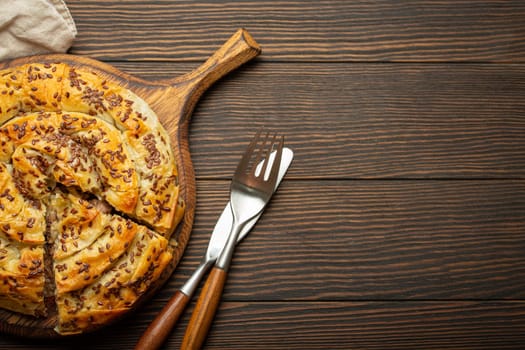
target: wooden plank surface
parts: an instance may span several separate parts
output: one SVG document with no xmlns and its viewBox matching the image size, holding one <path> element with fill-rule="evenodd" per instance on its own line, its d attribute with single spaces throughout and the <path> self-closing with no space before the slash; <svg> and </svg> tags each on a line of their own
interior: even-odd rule
<svg viewBox="0 0 525 350">
<path fill-rule="evenodd" d="M 72 52 L 105 60 L 200 60 L 205 58 L 208 48 L 219 44 L 239 27 L 245 27 L 257 37 L 266 51 L 263 59 L 291 61 L 402 61 L 407 62 L 470 61 L 525 62 L 525 44 L 522 39 L 525 32 L 525 4 L 521 1 L 456 1 L 321 1 L 257 1 L 249 0 L 228 2 L 170 1 L 146 1 L 128 0 L 122 1 L 68 0 L 68 4 L 73 15 L 77 20 L 80 33 Z"/>
<path fill-rule="evenodd" d="M 523 338 L 520 334 L 525 326 L 525 315 L 523 311 L 523 303 L 461 302 L 409 302 L 405 303 L 387 302 L 290 303 L 286 302 L 272 303 L 263 302 L 256 303 L 225 302 L 207 342 L 207 349 L 306 349 L 315 350 L 323 348 L 328 349 L 474 349 L 515 349 L 523 344 Z"/>
<path fill-rule="evenodd" d="M 525 186 L 523 181 L 291 181 L 284 183 L 254 230 L 238 248 L 224 296 L 225 300 L 291 300 L 452 300 L 471 299 L 512 300 L 525 299 L 525 210 Z M 212 227 L 228 197 L 227 181 L 200 181 L 197 185 L 200 204 L 197 210 L 193 240 L 174 280 L 182 274 L 189 274 L 198 264 L 199 252 L 204 252 Z"/>
<path fill-rule="evenodd" d="M 80 32 L 71 52 L 103 60 L 128 73 L 150 80 L 173 78 L 196 67 L 239 27 L 246 27 L 264 49 L 259 58 L 225 78 L 204 94 L 194 113 L 190 129 L 190 148 L 197 178 L 197 205 L 194 230 L 180 266 L 159 293 L 133 316 L 94 335 L 47 341 L 0 336 L 0 349 L 131 349 L 154 316 L 197 266 L 215 221 L 227 200 L 228 182 L 245 144 L 259 126 L 265 125 L 284 133 L 297 156 L 281 188 L 256 228 L 237 249 L 223 301 L 204 349 L 522 349 L 525 342 L 525 20 L 525 3 L 521 1 L 216 1 L 211 2 L 156 0 L 91 1 L 66 0 Z M 164 348 L 179 348 L 193 303 Z"/>
<path fill-rule="evenodd" d="M 337 349 L 520 349 L 523 343 L 523 331 L 525 327 L 525 306 L 523 302 L 450 301 L 444 302 L 386 302 L 365 301 L 361 302 L 223 302 L 204 349 L 299 349 L 316 350 L 322 348 Z M 98 336 L 83 336 L 52 341 L 40 340 L 28 340 L 24 342 L 16 338 L 4 337 L 3 342 L 10 341 L 10 350 L 33 349 L 49 350 L 82 349 L 132 349 L 139 337 L 140 333 L 147 325 L 147 319 L 155 314 L 148 309 L 149 313 L 139 312 L 133 320 L 124 320 L 121 327 L 99 331 Z M 185 327 L 178 327 L 165 345 L 164 349 L 178 349 Z M 186 324 L 189 318 L 187 313 L 181 323 Z"/>
</svg>

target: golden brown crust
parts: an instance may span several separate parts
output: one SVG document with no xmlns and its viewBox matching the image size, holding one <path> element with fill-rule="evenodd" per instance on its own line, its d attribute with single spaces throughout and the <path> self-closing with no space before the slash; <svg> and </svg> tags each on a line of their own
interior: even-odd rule
<svg viewBox="0 0 525 350">
<path fill-rule="evenodd" d="M 75 68 L 61 63 L 25 65 L 0 71 L 0 284 L 0 306 L 19 312 L 34 315 L 44 315 L 44 246 L 46 242 L 53 247 L 48 255 L 52 269 L 59 319 L 57 333 L 79 333 L 108 322 L 128 310 L 160 276 L 173 257 L 167 241 L 183 217 L 184 203 L 180 198 L 177 168 L 167 133 L 154 113 L 144 101 L 130 91 L 92 71 Z"/>
</svg>

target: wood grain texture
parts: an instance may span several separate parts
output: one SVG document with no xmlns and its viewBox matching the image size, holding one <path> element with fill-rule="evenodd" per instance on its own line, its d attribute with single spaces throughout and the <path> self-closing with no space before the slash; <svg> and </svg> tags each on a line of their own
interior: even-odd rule
<svg viewBox="0 0 525 350">
<path fill-rule="evenodd" d="M 241 77 L 224 82 L 219 90 L 212 90 L 202 102 L 191 129 L 199 168 L 205 171 L 201 176 L 212 176 L 221 172 L 213 161 L 235 152 L 215 147 L 213 142 L 221 136 L 238 147 L 239 136 L 260 125 L 271 125 L 287 135 L 287 144 L 297 152 L 290 176 L 306 178 L 523 178 L 525 174 L 525 72 L 524 66 L 456 65 L 317 65 L 265 65 L 261 64 Z M 231 98 L 236 94 L 242 97 Z"/>
<path fill-rule="evenodd" d="M 525 340 L 523 332 L 524 313 L 522 303 L 434 302 L 421 303 L 415 302 L 402 303 L 392 302 L 378 303 L 374 302 L 288 303 L 262 303 L 258 304 L 233 302 L 224 304 L 207 341 L 207 349 L 378 349 L 467 349 L 516 348 Z M 511 317 L 500 316 L 503 312 Z M 266 306 L 263 312 L 261 305 Z M 464 333 L 468 329 L 468 336 Z"/>
<path fill-rule="evenodd" d="M 463 302 L 408 302 L 404 303 L 392 302 L 298 303 L 281 302 L 277 303 L 247 303 L 229 302 L 223 304 L 205 345 L 205 349 L 323 349 L 483 349 L 517 349 L 525 341 L 525 315 L 522 302 L 517 303 Z M 179 337 L 177 333 L 172 344 L 176 347 Z"/>
<path fill-rule="evenodd" d="M 285 179 L 263 216 L 253 230 L 237 248 L 223 298 L 230 301 L 266 301 L 401 300 L 525 300 L 525 294 L 525 184 L 521 181 L 324 181 L 289 181 Z M 197 181 L 199 203 L 192 238 L 186 255 L 172 281 L 165 287 L 171 293 L 198 264 L 200 255 L 205 249 L 213 226 L 228 198 L 227 182 Z"/>
<path fill-rule="evenodd" d="M 80 32 L 71 52 L 104 60 L 136 60 L 199 61 L 205 58 L 208 48 L 220 44 L 223 38 L 238 27 L 245 27 L 262 40 L 261 44 L 265 49 L 264 59 L 287 61 L 395 61 L 401 62 L 420 61 L 476 61 L 525 62 L 525 4 L 521 1 L 452 1 L 315 1 L 257 1 L 249 0 L 230 2 L 165 1 L 104 1 L 66 0 Z"/>
<path fill-rule="evenodd" d="M 317 350 L 321 348 L 334 349 L 416 349 L 420 350 L 439 349 L 521 349 L 525 339 L 525 306 L 523 302 L 433 301 L 418 302 L 414 301 L 398 302 L 394 301 L 378 302 L 368 301 L 356 302 L 223 302 L 203 349 L 298 349 Z M 122 326 L 103 330 L 96 336 L 85 336 L 55 340 L 23 340 L 3 336 L 2 341 L 14 350 L 31 349 L 49 350 L 84 349 L 113 350 L 117 341 L 120 349 L 131 349 L 142 331 L 147 325 L 147 314 L 139 312 L 133 320 L 125 320 Z M 176 329 L 163 349 L 180 349 L 184 327 Z"/>
</svg>

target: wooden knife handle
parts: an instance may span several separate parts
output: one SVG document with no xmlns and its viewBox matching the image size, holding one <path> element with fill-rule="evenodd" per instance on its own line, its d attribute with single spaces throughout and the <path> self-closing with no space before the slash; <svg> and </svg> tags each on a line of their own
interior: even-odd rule
<svg viewBox="0 0 525 350">
<path fill-rule="evenodd" d="M 151 350 L 160 348 L 166 339 L 188 303 L 190 298 L 185 294 L 178 290 L 168 302 L 162 310 L 153 321 L 135 346 L 135 350 Z"/>
<path fill-rule="evenodd" d="M 190 320 L 183 339 L 181 349 L 186 350 L 195 350 L 200 349 L 207 335 L 219 304 L 227 275 L 226 271 L 216 267 L 214 267 L 204 285 Z"/>
</svg>

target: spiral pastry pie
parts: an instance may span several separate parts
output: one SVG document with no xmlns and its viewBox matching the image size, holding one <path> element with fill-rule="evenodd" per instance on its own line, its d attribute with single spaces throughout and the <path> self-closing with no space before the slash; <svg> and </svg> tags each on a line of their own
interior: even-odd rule
<svg viewBox="0 0 525 350">
<path fill-rule="evenodd" d="M 0 307 L 34 316 L 57 315 L 57 333 L 64 334 L 83 332 L 104 324 L 125 313 L 158 278 L 172 258 L 169 240 L 184 213 L 184 204 L 180 197 L 175 160 L 168 135 L 155 114 L 144 101 L 130 91 L 94 72 L 59 63 L 47 64 L 30 64 L 0 71 Z"/>
</svg>

